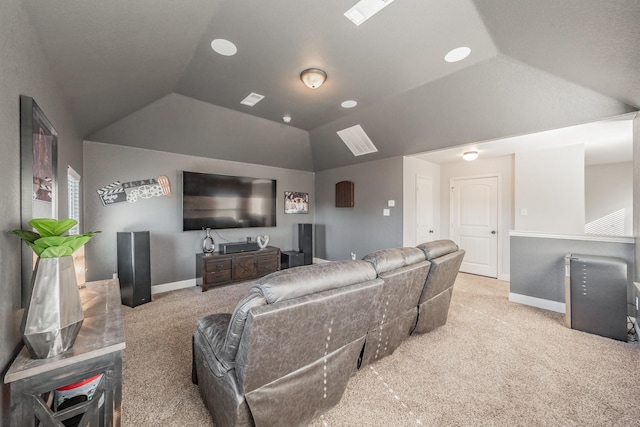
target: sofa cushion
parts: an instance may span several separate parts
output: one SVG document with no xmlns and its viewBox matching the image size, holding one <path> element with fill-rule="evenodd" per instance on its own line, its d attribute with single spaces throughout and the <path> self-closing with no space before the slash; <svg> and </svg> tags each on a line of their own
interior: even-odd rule
<svg viewBox="0 0 640 427">
<path fill-rule="evenodd" d="M 453 241 L 449 240 L 437 240 L 418 245 L 417 248 L 423 251 L 425 255 L 426 259 L 430 261 L 434 259 L 453 252 L 458 251 L 459 247 Z"/>
<path fill-rule="evenodd" d="M 268 304 L 283 301 L 342 287 L 375 279 L 377 275 L 373 267 L 368 262 L 353 260 L 336 261 L 293 268 L 276 272 L 261 278 L 251 290 L 262 294 Z"/>
<path fill-rule="evenodd" d="M 407 247 L 397 248 L 385 249 L 374 252 L 365 256 L 362 260 L 372 264 L 378 274 L 384 273 L 393 270 L 420 262 L 425 260 L 425 255 L 423 251 L 417 248 Z"/>
</svg>

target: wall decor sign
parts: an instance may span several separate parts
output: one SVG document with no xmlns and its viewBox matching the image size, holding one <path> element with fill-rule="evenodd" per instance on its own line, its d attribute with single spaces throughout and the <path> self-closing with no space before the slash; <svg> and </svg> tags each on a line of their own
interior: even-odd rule
<svg viewBox="0 0 640 427">
<path fill-rule="evenodd" d="M 26 96 L 20 96 L 20 138 L 21 160 L 21 224 L 23 229 L 30 229 L 28 222 L 34 218 L 57 218 L 57 155 L 58 135 L 53 126 L 33 98 Z M 24 307 L 30 292 L 31 280 L 34 264 L 34 254 L 27 245 L 22 245 L 22 306 Z"/>
<path fill-rule="evenodd" d="M 127 202 L 134 203 L 141 199 L 148 199 L 153 197 L 170 196 L 172 193 L 168 176 L 162 175 L 156 178 L 152 178 L 122 183 L 120 181 L 116 181 L 97 190 L 98 195 L 104 207 L 105 206 L 112 205 L 116 203 Z"/>
<path fill-rule="evenodd" d="M 284 195 L 285 201 L 285 214 L 307 214 L 309 209 L 309 193 L 299 192 L 285 191 Z"/>
</svg>

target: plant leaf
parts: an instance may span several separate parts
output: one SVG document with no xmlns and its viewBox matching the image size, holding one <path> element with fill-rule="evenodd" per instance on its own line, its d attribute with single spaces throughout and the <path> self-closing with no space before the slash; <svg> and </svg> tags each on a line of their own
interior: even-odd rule
<svg viewBox="0 0 640 427">
<path fill-rule="evenodd" d="M 11 233 L 19 237 L 28 243 L 33 243 L 33 242 L 41 237 L 40 234 L 34 232 L 30 230 L 22 230 L 18 229 L 16 230 L 12 230 Z"/>
<path fill-rule="evenodd" d="M 48 237 L 42 237 L 34 242 L 35 245 L 39 247 L 46 248 L 58 246 L 63 245 L 65 240 L 65 237 L 61 236 L 50 236 Z"/>
<path fill-rule="evenodd" d="M 40 256 L 41 254 L 45 249 L 45 248 L 37 246 L 35 243 L 27 242 L 26 242 L 28 246 L 32 249 L 37 256 Z"/>
<path fill-rule="evenodd" d="M 69 246 L 53 246 L 45 249 L 39 256 L 42 258 L 55 258 L 72 255 L 73 251 Z"/>
<path fill-rule="evenodd" d="M 49 218 L 36 218 L 29 221 L 29 225 L 34 228 L 39 232 L 41 236 L 45 237 L 54 236 L 60 236 L 67 231 L 77 224 L 76 220 L 67 218 L 67 219 L 58 220 Z"/>
<path fill-rule="evenodd" d="M 85 244 L 91 239 L 91 233 L 87 233 L 82 235 L 76 235 L 68 236 L 64 237 L 65 241 L 64 241 L 63 245 L 70 247 L 73 253 L 74 252 Z"/>
</svg>

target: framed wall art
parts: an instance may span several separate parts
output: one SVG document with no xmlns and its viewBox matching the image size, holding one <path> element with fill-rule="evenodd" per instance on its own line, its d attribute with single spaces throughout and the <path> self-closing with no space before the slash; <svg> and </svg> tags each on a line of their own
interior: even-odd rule
<svg viewBox="0 0 640 427">
<path fill-rule="evenodd" d="M 57 153 L 58 135 L 53 126 L 33 98 L 26 96 L 20 96 L 20 136 L 21 158 L 21 229 L 29 229 L 29 221 L 34 218 L 57 218 L 58 191 L 57 180 Z M 24 307 L 28 296 L 32 273 L 34 265 L 34 255 L 31 249 L 26 245 L 22 245 L 22 303 Z"/>
<path fill-rule="evenodd" d="M 309 208 L 309 193 L 299 192 L 285 191 L 284 195 L 285 203 L 285 214 L 308 214 Z"/>
</svg>

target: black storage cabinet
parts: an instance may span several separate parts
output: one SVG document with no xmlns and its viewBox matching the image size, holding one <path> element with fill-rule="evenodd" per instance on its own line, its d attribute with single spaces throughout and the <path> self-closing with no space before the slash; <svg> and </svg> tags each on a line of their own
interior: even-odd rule
<svg viewBox="0 0 640 427">
<path fill-rule="evenodd" d="M 627 262 L 622 259 L 610 257 L 574 254 L 568 254 L 565 259 L 566 277 L 566 322 L 569 327 L 586 332 L 622 341 L 627 341 L 627 303 L 628 269 Z"/>
<path fill-rule="evenodd" d="M 134 307 L 151 301 L 150 255 L 150 236 L 148 231 L 139 231 L 135 232 L 117 232 L 117 253 L 118 275 L 120 284 L 122 304 L 132 307 Z"/>
</svg>

